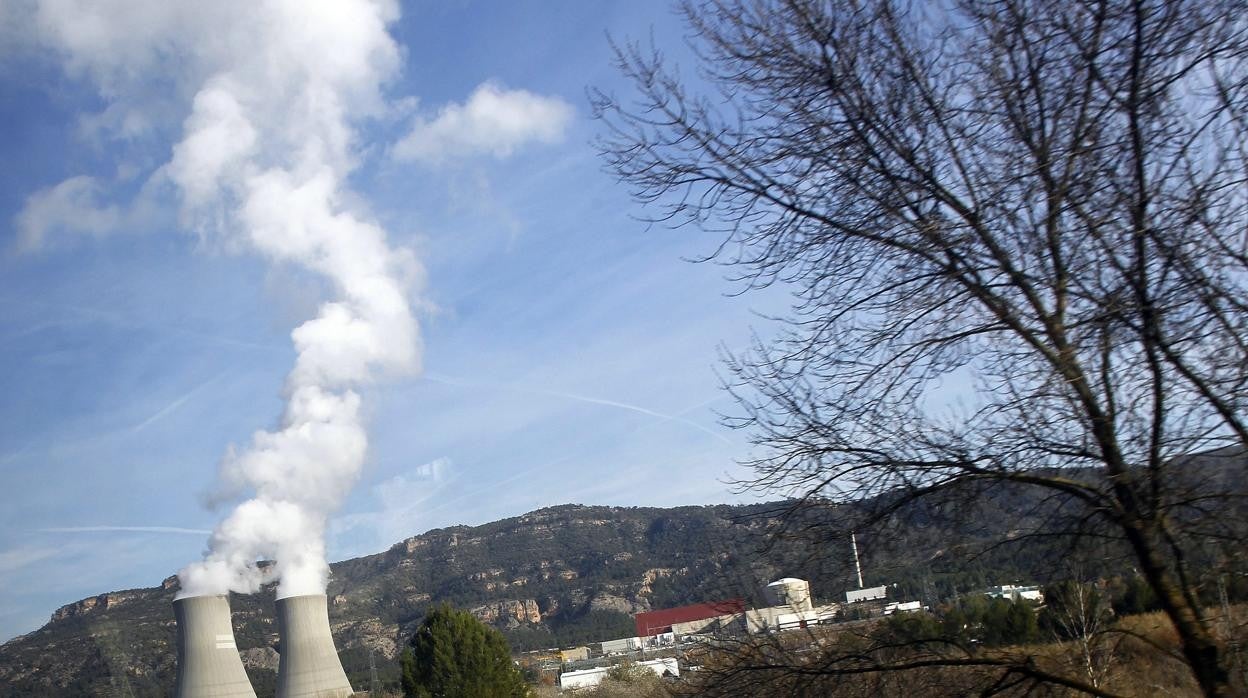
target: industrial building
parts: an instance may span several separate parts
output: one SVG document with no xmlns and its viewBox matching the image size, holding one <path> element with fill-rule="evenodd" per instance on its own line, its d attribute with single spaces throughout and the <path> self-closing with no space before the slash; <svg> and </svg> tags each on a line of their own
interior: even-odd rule
<svg viewBox="0 0 1248 698">
<path fill-rule="evenodd" d="M 990 587 L 983 592 L 986 596 L 1015 600 L 1021 599 L 1043 604 L 1044 596 L 1039 586 L 1000 585 L 998 586 Z"/>
<path fill-rule="evenodd" d="M 561 663 L 567 663 L 577 661 L 582 661 L 588 659 L 589 655 L 589 648 L 583 646 L 558 651 L 559 656 Z"/>
<path fill-rule="evenodd" d="M 675 643 L 688 636 L 771 632 L 833 622 L 840 605 L 830 604 L 819 607 L 813 605 L 809 581 L 788 577 L 769 583 L 762 591 L 770 606 L 749 610 L 740 598 L 636 614 L 634 619 L 639 637 L 603 642 L 603 654 L 629 651 L 635 639 L 640 647 L 649 647 Z"/>
<path fill-rule="evenodd" d="M 708 632 L 722 622 L 725 617 L 734 617 L 745 611 L 745 601 L 739 598 L 728 600 L 684 606 L 668 609 L 639 613 L 634 616 L 637 637 L 648 638 L 669 634 L 695 634 Z"/>
<path fill-rule="evenodd" d="M 919 600 L 905 602 L 892 602 L 885 605 L 882 610 L 882 615 L 890 615 L 899 612 L 916 612 L 926 609 Z"/>
<path fill-rule="evenodd" d="M 601 644 L 601 652 L 604 656 L 608 656 L 627 653 L 640 650 L 643 646 L 641 637 L 631 637 L 613 640 L 603 641 Z"/>
<path fill-rule="evenodd" d="M 559 678 L 559 685 L 561 690 L 571 690 L 596 686 L 602 682 L 612 667 L 606 666 L 582 670 L 562 673 Z M 680 673 L 678 660 L 673 657 L 668 657 L 636 662 L 635 666 L 650 670 L 660 677 L 679 677 Z"/>
<path fill-rule="evenodd" d="M 844 604 L 833 603 L 816 606 L 811 595 L 809 581 L 787 576 L 768 584 L 761 590 L 769 606 L 749 609 L 741 598 L 638 613 L 634 617 L 637 636 L 600 642 L 601 656 L 608 657 L 674 646 L 686 642 L 703 640 L 706 636 L 772 633 L 836 622 Z M 599 666 L 560 674 L 560 687 L 567 689 L 592 686 L 602 681 L 611 666 Z M 923 609 L 920 601 L 868 604 L 870 614 L 882 615 Z M 883 600 L 887 595 L 887 586 L 879 586 L 847 591 L 847 602 Z M 659 666 L 656 662 L 677 661 L 669 658 L 639 664 Z"/>
<path fill-rule="evenodd" d="M 875 586 L 877 587 L 863 588 L 846 591 L 846 603 L 855 603 L 863 601 L 876 600 L 886 598 L 887 594 L 887 586 Z"/>
</svg>

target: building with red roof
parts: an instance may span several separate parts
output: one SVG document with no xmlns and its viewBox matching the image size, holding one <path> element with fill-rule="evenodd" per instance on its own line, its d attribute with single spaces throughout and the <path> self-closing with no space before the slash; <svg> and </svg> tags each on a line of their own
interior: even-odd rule
<svg viewBox="0 0 1248 698">
<path fill-rule="evenodd" d="M 728 600 L 704 603 L 640 613 L 634 616 L 637 636 L 644 638 L 664 633 L 672 632 L 672 625 L 714 619 L 724 616 L 745 613 L 745 601 L 739 598 Z"/>
</svg>

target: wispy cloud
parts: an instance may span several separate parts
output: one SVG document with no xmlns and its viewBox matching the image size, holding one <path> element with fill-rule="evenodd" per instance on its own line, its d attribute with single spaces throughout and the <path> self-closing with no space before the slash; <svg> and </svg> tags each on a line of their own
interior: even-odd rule
<svg viewBox="0 0 1248 698">
<path fill-rule="evenodd" d="M 340 536 L 348 531 L 362 529 L 371 531 L 380 542 L 386 545 L 411 534 L 426 511 L 421 506 L 434 499 L 455 479 L 452 475 L 453 463 L 449 458 L 438 458 L 379 483 L 372 488 L 373 494 L 380 506 L 378 510 L 362 512 L 335 517 L 331 523 L 332 534 Z"/>
<path fill-rule="evenodd" d="M 432 373 L 426 373 L 424 379 L 447 385 L 467 387 L 484 387 L 569 400 L 621 409 L 649 416 L 657 419 L 690 427 L 729 445 L 733 443 L 723 435 L 703 425 L 678 415 L 695 410 L 719 399 L 708 400 L 681 411 L 677 414 L 669 414 L 633 404 L 574 393 L 525 387 L 502 383 L 480 383 L 470 382 Z"/>
<path fill-rule="evenodd" d="M 393 154 L 396 159 L 438 164 L 450 157 L 472 155 L 508 156 L 516 149 L 531 142 L 552 143 L 560 141 L 573 116 L 573 108 L 561 98 L 542 96 L 520 89 L 508 90 L 493 82 L 486 82 L 476 88 L 464 104 L 451 103 L 441 109 L 433 120 L 417 120 L 410 132 L 393 147 Z"/>
<path fill-rule="evenodd" d="M 54 243 L 58 238 L 67 239 L 74 236 L 101 237 L 120 232 L 146 232 L 155 228 L 165 214 L 156 194 L 163 182 L 155 180 L 147 182 L 132 200 L 119 204 L 109 202 L 110 189 L 125 185 L 119 182 L 107 182 L 93 176 L 79 175 L 64 180 L 56 185 L 38 191 L 28 196 L 22 210 L 14 217 L 14 226 L 17 232 L 16 247 L 19 252 L 34 251 Z"/>
<path fill-rule="evenodd" d="M 108 533 L 112 532 L 133 533 L 154 533 L 188 535 L 210 535 L 212 530 L 162 526 L 104 526 L 97 526 L 47 527 L 35 530 L 42 533 Z"/>
<path fill-rule="evenodd" d="M 34 546 L 25 546 L 0 552 L 0 575 L 11 573 L 45 559 L 55 556 L 61 551 L 57 548 Z"/>
<path fill-rule="evenodd" d="M 263 350 L 272 352 L 287 351 L 285 347 L 242 340 L 231 337 L 195 331 L 163 323 L 144 322 L 119 313 L 97 308 L 59 303 L 52 303 L 24 298 L 4 297 L 0 295 L 0 303 L 12 306 L 27 306 L 57 313 L 67 316 L 66 321 L 96 322 L 121 328 L 150 330 L 209 343 L 241 348 Z M 36 331 L 61 324 L 54 320 L 39 323 L 32 331 Z M 8 335 L 5 339 L 11 339 L 18 335 Z"/>
<path fill-rule="evenodd" d="M 55 186 L 38 191 L 28 198 L 25 206 L 15 219 L 19 249 L 25 251 L 39 248 L 48 236 L 61 231 L 96 236 L 107 234 L 117 229 L 124 217 L 118 207 L 101 203 L 101 186 L 95 178 L 87 176 L 76 176 L 65 180 Z"/>
</svg>

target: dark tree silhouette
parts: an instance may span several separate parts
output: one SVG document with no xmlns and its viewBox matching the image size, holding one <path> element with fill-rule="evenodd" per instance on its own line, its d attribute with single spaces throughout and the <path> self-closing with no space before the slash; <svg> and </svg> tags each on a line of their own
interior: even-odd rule
<svg viewBox="0 0 1248 698">
<path fill-rule="evenodd" d="M 417 630 L 402 658 L 402 684 L 406 696 L 438 698 L 467 698 L 522 697 L 530 694 L 520 672 L 511 660 L 509 647 L 500 632 L 485 625 L 470 613 L 442 604 L 432 609 Z"/>
<path fill-rule="evenodd" d="M 698 81 L 685 82 L 653 47 L 618 46 L 619 65 L 637 87 L 636 99 L 591 92 L 596 112 L 607 128 L 601 151 L 656 221 L 720 231 L 725 242 L 710 258 L 736 266 L 750 286 L 787 283 L 796 297 L 782 336 L 729 359 L 731 387 L 745 411 L 736 425 L 752 430 L 759 451 L 751 487 L 797 495 L 802 506 L 819 508 L 886 494 L 848 526 L 867 529 L 914 502 L 1002 487 L 1038 489 L 1046 502 L 1030 534 L 1096 536 L 1123 550 L 1177 630 L 1186 664 L 1206 695 L 1232 694 L 1226 645 L 1205 613 L 1190 558 L 1229 560 L 1243 547 L 1243 448 L 1248 445 L 1248 229 L 1248 44 L 1243 0 L 950 0 L 946 2 L 773 0 L 713 0 L 682 5 L 700 70 Z M 1197 462 L 1181 455 L 1223 449 Z M 1036 667 L 1011 669 L 1038 679 Z"/>
</svg>

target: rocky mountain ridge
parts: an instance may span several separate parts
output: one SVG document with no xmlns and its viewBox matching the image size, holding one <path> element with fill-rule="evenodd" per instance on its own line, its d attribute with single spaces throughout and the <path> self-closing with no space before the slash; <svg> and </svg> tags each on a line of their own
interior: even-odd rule
<svg viewBox="0 0 1248 698">
<path fill-rule="evenodd" d="M 712 506 L 669 509 L 592 507 L 567 504 L 476 527 L 458 526 L 432 531 L 400 541 L 386 551 L 333 564 L 328 592 L 331 627 L 349 673 L 355 680 L 367 680 L 370 652 L 383 674 L 394 675 L 401 646 L 432 603 L 446 601 L 470 610 L 478 617 L 504 631 L 515 647 L 547 647 L 632 635 L 631 614 L 657 606 L 699 599 L 688 591 L 689 585 L 666 582 L 722 575 L 725 569 L 723 551 L 741 547 L 759 525 L 752 517 L 761 507 Z M 0 646 L 0 695 L 65 695 L 121 691 L 136 695 L 166 695 L 173 681 L 175 629 L 171 605 L 178 587 L 174 576 L 155 587 L 108 592 L 57 608 L 46 626 Z M 262 695 L 273 682 L 278 657 L 273 593 L 271 588 L 257 595 L 231 597 L 236 637 L 247 668 Z"/>
<path fill-rule="evenodd" d="M 401 648 L 432 604 L 446 601 L 501 629 L 516 650 L 570 646 L 633 635 L 632 614 L 645 610 L 738 597 L 761 606 L 763 585 L 786 575 L 808 579 L 815 602 L 835 601 L 856 584 L 846 525 L 858 510 L 892 506 L 887 496 L 848 504 L 793 508 L 794 502 L 661 508 L 561 505 L 478 526 L 453 526 L 406 538 L 380 553 L 333 563 L 328 590 L 331 629 L 346 671 L 356 686 L 367 685 L 373 664 L 385 682 L 396 685 Z M 947 498 L 926 499 L 901 509 L 870 531 L 857 530 L 867 585 L 888 584 L 892 597 L 935 601 L 998 583 L 1044 583 L 1063 577 L 1072 548 L 1066 539 L 1028 533 L 1053 526 L 1062 511 L 1060 500 L 1041 490 L 999 483 L 989 488 L 947 492 Z M 156 587 L 107 592 L 60 607 L 44 627 L 0 645 L 0 696 L 167 695 L 173 685 L 175 626 L 171 605 L 177 590 L 177 579 L 171 576 Z M 230 598 L 237 644 L 259 696 L 272 695 L 279 652 L 272 587 L 261 593 Z M 1198 492 L 1242 478 L 1248 455 L 1239 449 L 1231 453 L 1190 457 L 1178 472 Z M 1093 538 L 1083 572 L 1092 576 L 1130 571 L 1130 558 L 1112 541 Z M 1248 510 L 1242 499 L 1227 499 L 1210 516 L 1219 521 L 1246 522 Z M 1096 482 L 1097 473 L 1065 472 Z"/>
</svg>

